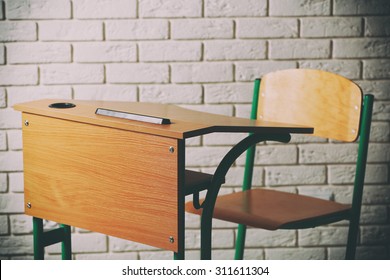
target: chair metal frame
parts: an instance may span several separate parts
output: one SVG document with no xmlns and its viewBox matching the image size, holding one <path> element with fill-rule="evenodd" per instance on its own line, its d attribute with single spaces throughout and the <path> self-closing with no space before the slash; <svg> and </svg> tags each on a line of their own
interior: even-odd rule
<svg viewBox="0 0 390 280">
<path fill-rule="evenodd" d="M 278 135 L 269 135 L 249 134 L 249 136 L 233 147 L 223 159 L 217 168 L 207 192 L 206 196 L 202 204 L 199 201 L 199 196 L 195 194 L 193 204 L 195 209 L 201 209 L 201 259 L 211 259 L 211 237 L 213 213 L 218 193 L 225 177 L 230 167 L 239 156 L 246 151 L 246 161 L 242 191 L 250 190 L 252 186 L 252 181 L 256 144 L 263 141 L 277 141 L 286 143 L 290 141 L 290 135 L 276 134 Z M 289 229 L 296 229 L 309 228 L 334 222 L 344 220 L 349 220 L 349 227 L 347 247 L 345 259 L 354 259 L 356 251 L 363 191 L 366 166 L 374 96 L 366 93 L 363 97 L 359 128 L 359 143 L 355 177 L 351 210 L 335 217 L 322 219 L 317 219 L 313 221 L 300 222 L 280 228 Z M 244 254 L 246 231 L 246 225 L 239 223 L 235 251 L 235 259 L 243 259 Z M 254 83 L 254 90 L 251 114 L 250 119 L 256 119 L 258 114 L 259 92 L 261 79 L 256 79 Z"/>
</svg>

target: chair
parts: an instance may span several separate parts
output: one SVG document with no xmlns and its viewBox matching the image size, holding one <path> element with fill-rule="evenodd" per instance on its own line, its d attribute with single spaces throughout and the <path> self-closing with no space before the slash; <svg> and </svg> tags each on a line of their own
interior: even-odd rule
<svg viewBox="0 0 390 280">
<path fill-rule="evenodd" d="M 239 224 L 236 245 L 235 259 L 242 259 L 244 253 L 246 226 L 270 230 L 285 229 L 301 229 L 315 227 L 343 220 L 349 220 L 349 229 L 346 253 L 345 259 L 355 259 L 355 254 L 358 234 L 368 146 L 373 102 L 373 95 L 363 95 L 361 90 L 354 82 L 335 74 L 319 70 L 299 69 L 292 69 L 269 73 L 260 80 L 255 81 L 251 118 L 277 122 L 291 123 L 314 127 L 314 136 L 340 141 L 353 142 L 359 138 L 359 143 L 352 202 L 349 205 L 302 195 L 278 191 L 267 188 L 251 189 L 255 147 L 254 143 L 247 149 L 246 162 L 242 191 L 230 194 L 218 196 L 215 205 L 207 206 L 205 202 L 210 201 L 208 197 L 210 192 L 218 193 L 218 184 L 209 187 L 205 200 L 199 200 L 194 196 L 194 202 L 186 202 L 186 212 L 202 215 L 202 238 L 211 245 L 211 227 L 211 218 L 206 216 L 211 214 L 214 218 L 232 222 Z M 202 258 L 211 258 L 211 253 L 205 252 Z M 275 139 L 287 143 L 289 139 Z M 209 224 L 210 237 L 206 232 Z M 221 172 L 218 176 L 226 175 Z M 233 158 L 229 163 L 235 162 Z M 240 150 L 235 156 L 239 156 Z"/>
</svg>

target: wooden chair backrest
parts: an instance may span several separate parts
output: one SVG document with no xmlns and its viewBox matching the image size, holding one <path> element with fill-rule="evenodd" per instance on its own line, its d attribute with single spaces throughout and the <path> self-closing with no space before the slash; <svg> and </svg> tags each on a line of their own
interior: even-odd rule
<svg viewBox="0 0 390 280">
<path fill-rule="evenodd" d="M 339 75 L 319 70 L 305 69 L 293 69 L 273 72 L 265 75 L 261 80 L 257 114 L 257 118 L 262 120 L 297 124 L 314 127 L 314 131 L 313 135 L 342 141 L 353 142 L 358 138 L 361 112 L 362 108 L 362 91 L 355 83 Z"/>
</svg>

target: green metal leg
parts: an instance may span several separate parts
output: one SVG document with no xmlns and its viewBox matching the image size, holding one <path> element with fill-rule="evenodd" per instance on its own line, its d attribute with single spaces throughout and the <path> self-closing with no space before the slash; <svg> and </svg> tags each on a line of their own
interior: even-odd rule
<svg viewBox="0 0 390 280">
<path fill-rule="evenodd" d="M 44 260 L 44 247 L 61 242 L 62 244 L 62 260 L 72 260 L 71 243 L 71 230 L 70 226 L 66 225 L 61 225 L 60 228 L 44 232 L 43 227 L 43 220 L 37 217 L 33 217 L 33 229 L 34 251 L 34 260 Z"/>
<path fill-rule="evenodd" d="M 184 260 L 184 256 L 183 252 L 174 252 L 174 260 Z"/>
<path fill-rule="evenodd" d="M 63 230 L 63 234 L 62 249 L 62 259 L 65 260 L 70 260 L 72 259 L 71 242 L 71 227 L 67 225 L 61 225 L 61 227 Z"/>
<path fill-rule="evenodd" d="M 245 245 L 246 233 L 246 229 L 247 229 L 246 225 L 240 224 L 238 226 L 238 230 L 236 242 L 235 251 L 235 255 L 234 259 L 237 260 L 243 260 Z"/>
<path fill-rule="evenodd" d="M 43 243 L 43 220 L 39 218 L 33 217 L 33 232 L 34 252 L 34 259 L 37 260 L 43 260 L 44 258 L 44 247 L 45 247 Z"/>
<path fill-rule="evenodd" d="M 211 248 L 212 238 L 212 213 L 208 215 L 203 213 L 201 217 L 201 260 L 211 260 L 211 252 L 212 246 Z"/>
<path fill-rule="evenodd" d="M 357 241 L 359 229 L 359 221 L 357 221 L 351 220 L 350 222 L 348 235 L 348 239 L 347 243 L 345 259 L 347 260 L 351 260 L 355 259 L 355 255 L 356 251 Z"/>
</svg>

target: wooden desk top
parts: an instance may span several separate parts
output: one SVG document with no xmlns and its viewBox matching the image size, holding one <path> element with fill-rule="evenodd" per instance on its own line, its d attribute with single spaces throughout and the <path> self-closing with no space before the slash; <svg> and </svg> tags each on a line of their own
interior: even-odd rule
<svg viewBox="0 0 390 280">
<path fill-rule="evenodd" d="M 28 113 L 62 119 L 131 131 L 157 135 L 179 139 L 183 139 L 210 133 L 215 132 L 245 132 L 268 133 L 312 133 L 314 129 L 297 125 L 261 121 L 220 115 L 201 112 L 187 109 L 174 105 L 152 103 L 132 102 L 95 101 L 77 100 L 60 100 L 47 99 L 18 104 L 13 107 L 17 110 Z M 156 117 L 167 118 L 171 120 L 171 124 L 154 124 L 138 121 L 129 120 L 106 116 L 96 115 L 95 112 L 97 108 L 102 108 L 138 114 L 155 116 Z M 51 103 L 68 102 L 75 104 L 75 107 L 66 109 L 57 109 L 48 107 Z"/>
</svg>

